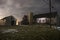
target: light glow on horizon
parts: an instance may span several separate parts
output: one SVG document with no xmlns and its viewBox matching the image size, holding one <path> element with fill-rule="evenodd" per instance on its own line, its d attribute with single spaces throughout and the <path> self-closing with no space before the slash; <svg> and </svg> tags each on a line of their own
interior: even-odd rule
<svg viewBox="0 0 60 40">
<path fill-rule="evenodd" d="M 18 19 L 16 22 L 16 25 L 18 25 Z"/>
</svg>

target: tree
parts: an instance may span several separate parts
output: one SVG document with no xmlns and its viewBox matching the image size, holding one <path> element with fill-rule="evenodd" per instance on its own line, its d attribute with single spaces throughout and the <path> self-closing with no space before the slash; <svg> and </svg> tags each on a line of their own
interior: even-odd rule
<svg viewBox="0 0 60 40">
<path fill-rule="evenodd" d="M 28 20 L 28 16 L 26 14 L 25 16 L 24 14 L 23 19 L 21 22 L 22 25 L 28 25 L 29 24 Z"/>
</svg>

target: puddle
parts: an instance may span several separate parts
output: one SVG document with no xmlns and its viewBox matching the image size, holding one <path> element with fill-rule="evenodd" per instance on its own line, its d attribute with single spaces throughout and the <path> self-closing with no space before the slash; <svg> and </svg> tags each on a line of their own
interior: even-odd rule
<svg viewBox="0 0 60 40">
<path fill-rule="evenodd" d="M 3 32 L 1 33 L 15 33 L 19 31 L 16 29 L 6 29 L 1 31 Z"/>
<path fill-rule="evenodd" d="M 60 27 L 54 27 L 55 29 L 60 30 Z"/>
</svg>

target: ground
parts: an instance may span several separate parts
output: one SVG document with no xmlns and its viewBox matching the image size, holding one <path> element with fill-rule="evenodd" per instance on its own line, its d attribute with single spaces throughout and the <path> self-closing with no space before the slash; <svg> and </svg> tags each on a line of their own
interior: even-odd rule
<svg viewBox="0 0 60 40">
<path fill-rule="evenodd" d="M 60 31 L 54 28 L 50 28 L 50 26 L 48 25 L 22 25 L 20 26 L 0 26 L 0 40 L 60 40 Z M 7 30 L 8 29 L 15 29 L 19 31 L 17 32 L 10 32 L 2 33 L 2 30 Z"/>
</svg>

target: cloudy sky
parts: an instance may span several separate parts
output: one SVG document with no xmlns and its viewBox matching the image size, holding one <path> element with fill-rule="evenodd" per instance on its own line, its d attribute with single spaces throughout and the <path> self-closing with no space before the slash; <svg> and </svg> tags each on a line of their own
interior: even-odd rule
<svg viewBox="0 0 60 40">
<path fill-rule="evenodd" d="M 28 14 L 30 11 L 34 13 L 34 16 L 36 14 L 45 13 L 49 12 L 49 0 L 0 0 L 0 19 L 7 16 L 11 15 L 15 16 L 18 20 L 21 20 L 23 16 L 24 15 Z M 52 0 L 52 6 L 54 6 L 54 8 L 52 8 L 52 11 L 58 11 L 56 12 L 60 13 L 60 0 Z"/>
</svg>

